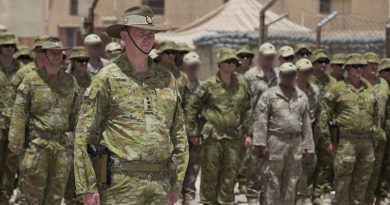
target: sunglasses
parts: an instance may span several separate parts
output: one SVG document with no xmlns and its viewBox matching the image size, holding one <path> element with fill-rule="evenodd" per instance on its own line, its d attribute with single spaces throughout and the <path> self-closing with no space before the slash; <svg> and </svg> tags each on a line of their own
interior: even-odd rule
<svg viewBox="0 0 390 205">
<path fill-rule="evenodd" d="M 304 75 L 310 75 L 314 72 L 313 71 L 312 69 L 308 70 L 299 72 L 302 73 Z"/>
<path fill-rule="evenodd" d="M 223 63 L 230 64 L 238 64 L 238 61 L 234 59 L 228 59 L 230 60 L 223 61 Z"/>
<path fill-rule="evenodd" d="M 1 45 L 2 47 L 9 48 L 16 48 L 16 45 L 14 44 L 4 44 L 6 45 Z"/>
<path fill-rule="evenodd" d="M 76 59 L 75 61 L 81 64 L 87 64 L 89 61 L 89 59 Z"/>
<path fill-rule="evenodd" d="M 166 51 L 164 51 L 163 54 L 172 55 L 170 56 L 176 55 L 176 51 L 168 50 Z"/>
<path fill-rule="evenodd" d="M 238 55 L 239 58 L 244 59 L 251 59 L 254 57 L 251 55 L 239 54 L 241 55 Z"/>
<path fill-rule="evenodd" d="M 365 66 L 361 64 L 356 64 L 349 66 L 354 69 L 363 69 Z"/>
<path fill-rule="evenodd" d="M 320 60 L 318 61 L 317 62 L 317 63 L 322 64 L 329 64 L 329 61 L 327 60 Z"/>
<path fill-rule="evenodd" d="M 297 55 L 302 56 L 308 56 L 312 53 L 303 51 L 302 52 L 298 52 Z"/>
<path fill-rule="evenodd" d="M 294 56 L 289 56 L 288 57 L 284 57 L 282 58 L 286 61 L 293 61 L 294 60 Z"/>
<path fill-rule="evenodd" d="M 31 60 L 33 59 L 28 56 L 21 56 L 17 59 L 24 60 Z"/>
<path fill-rule="evenodd" d="M 390 68 L 387 68 L 381 71 L 387 72 L 390 72 Z"/>
</svg>

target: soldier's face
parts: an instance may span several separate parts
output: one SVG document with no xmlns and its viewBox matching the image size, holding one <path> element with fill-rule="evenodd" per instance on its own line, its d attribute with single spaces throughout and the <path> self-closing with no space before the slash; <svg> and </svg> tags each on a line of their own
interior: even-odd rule
<svg viewBox="0 0 390 205">
<path fill-rule="evenodd" d="M 302 71 L 298 71 L 297 76 L 297 80 L 300 81 L 300 80 L 307 81 L 309 80 L 311 75 L 312 75 L 313 71 L 313 69 L 309 69 L 311 70 Z"/>
<path fill-rule="evenodd" d="M 329 62 L 327 59 L 320 59 L 313 63 L 314 69 L 314 73 L 317 74 L 321 73 L 325 73 L 325 72 L 327 69 Z"/>
<path fill-rule="evenodd" d="M 269 55 L 265 56 L 261 54 L 260 54 L 259 58 L 260 62 L 260 65 L 264 67 L 272 68 L 274 64 L 275 58 L 275 56 L 273 55 Z"/>
<path fill-rule="evenodd" d="M 360 79 L 362 77 L 363 73 L 363 71 L 364 65 L 357 64 L 355 65 L 349 65 L 347 69 L 348 74 L 348 78 L 351 79 Z"/>
<path fill-rule="evenodd" d="M 331 64 L 332 71 L 332 75 L 336 77 L 338 79 L 343 77 L 344 71 L 342 68 L 342 65 L 340 64 L 333 64 L 332 66 Z"/>
<path fill-rule="evenodd" d="M 237 56 L 240 60 L 242 68 L 243 67 L 249 67 L 251 65 L 252 59 L 253 57 L 250 55 L 245 54 L 241 54 Z"/>
<path fill-rule="evenodd" d="M 47 50 L 46 53 L 46 63 L 47 65 L 56 66 L 60 66 L 62 64 L 63 60 L 63 54 L 61 50 Z"/>
<path fill-rule="evenodd" d="M 237 66 L 238 61 L 234 59 L 229 59 L 225 61 L 224 60 L 221 64 L 220 62 L 220 70 L 223 72 L 229 73 L 233 73 L 235 70 Z"/>
<path fill-rule="evenodd" d="M 135 28 L 129 28 L 127 31 L 129 32 L 123 31 L 121 33 L 121 38 L 125 43 L 125 45 L 129 48 L 138 50 L 130 38 L 129 33 L 135 44 L 145 52 L 150 52 L 153 46 L 155 38 L 155 31 L 145 29 Z"/>
<path fill-rule="evenodd" d="M 74 60 L 75 70 L 78 71 L 86 71 L 87 69 L 87 67 L 89 60 L 88 58 L 78 58 Z"/>
<path fill-rule="evenodd" d="M 368 78 L 372 78 L 377 76 L 378 70 L 378 65 L 374 63 L 369 63 L 368 65 L 364 67 L 363 72 L 363 77 Z"/>
<path fill-rule="evenodd" d="M 100 55 L 102 51 L 103 47 L 101 43 L 96 43 L 98 44 L 85 45 L 85 47 L 88 52 L 90 56 L 95 57 L 100 57 Z"/>
<path fill-rule="evenodd" d="M 311 55 L 310 51 L 309 51 L 305 49 L 303 49 L 299 50 L 296 54 L 297 60 L 302 59 L 300 58 L 304 58 L 309 59 Z"/>
<path fill-rule="evenodd" d="M 167 50 L 160 54 L 160 61 L 164 64 L 171 64 L 175 61 L 176 53 L 175 51 L 171 50 Z"/>
<path fill-rule="evenodd" d="M 183 68 L 183 72 L 185 72 L 190 80 L 194 80 L 198 78 L 198 75 L 200 64 L 187 64 L 183 63 L 182 68 Z"/>
<path fill-rule="evenodd" d="M 0 49 L 0 54 L 7 57 L 13 57 L 14 53 L 15 55 L 16 49 L 16 45 L 12 44 L 8 44 L 10 45 L 1 45 L 0 47 L 1 51 Z"/>
<path fill-rule="evenodd" d="M 289 72 L 291 73 L 280 73 L 280 82 L 282 86 L 283 84 L 283 86 L 291 88 L 295 86 L 296 78 L 296 74 L 298 73 L 294 72 Z"/>
</svg>

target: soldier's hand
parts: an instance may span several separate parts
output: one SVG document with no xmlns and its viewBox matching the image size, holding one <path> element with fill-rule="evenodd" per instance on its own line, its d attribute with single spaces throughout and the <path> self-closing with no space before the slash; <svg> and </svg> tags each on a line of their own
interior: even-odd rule
<svg viewBox="0 0 390 205">
<path fill-rule="evenodd" d="M 200 145 L 201 140 L 200 142 L 201 138 L 198 136 L 191 136 L 190 139 L 191 144 L 196 145 Z"/>
<path fill-rule="evenodd" d="M 335 150 L 335 148 L 333 144 L 328 144 L 326 148 L 326 149 L 329 153 L 333 153 Z"/>
<path fill-rule="evenodd" d="M 246 139 L 245 140 L 244 144 L 245 148 L 249 148 L 252 144 L 252 138 L 248 136 L 244 138 Z"/>
<path fill-rule="evenodd" d="M 168 198 L 169 201 L 169 205 L 173 205 L 174 204 L 178 201 L 179 197 L 179 193 L 175 192 L 170 192 Z"/>
<path fill-rule="evenodd" d="M 100 198 L 99 193 L 86 193 L 82 195 L 83 200 L 84 204 L 85 205 L 100 205 Z"/>
<path fill-rule="evenodd" d="M 12 153 L 16 155 L 19 155 L 20 154 L 20 150 L 18 146 L 14 144 L 9 144 L 8 147 L 11 152 Z"/>
<path fill-rule="evenodd" d="M 261 156 L 267 156 L 268 152 L 268 147 L 264 146 L 259 146 L 259 151 Z"/>
</svg>

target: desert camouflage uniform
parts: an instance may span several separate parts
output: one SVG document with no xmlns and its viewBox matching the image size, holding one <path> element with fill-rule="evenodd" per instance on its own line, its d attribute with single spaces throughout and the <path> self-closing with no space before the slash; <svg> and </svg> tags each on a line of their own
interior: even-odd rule
<svg viewBox="0 0 390 205">
<path fill-rule="evenodd" d="M 28 146 L 24 153 L 20 166 L 20 179 L 18 185 L 21 192 L 20 204 L 54 204 L 61 204 L 71 163 L 70 153 L 66 149 L 66 143 L 69 143 L 68 134 L 73 131 L 73 127 L 70 126 L 70 122 L 75 118 L 71 116 L 72 110 L 76 108 L 78 98 L 77 85 L 74 78 L 63 71 L 60 71 L 58 80 L 53 83 L 49 82 L 49 78 L 44 68 L 31 72 L 25 77 L 18 88 L 10 127 L 9 138 L 10 144 L 15 145 L 22 151 L 25 145 L 25 141 L 28 140 Z M 27 139 L 24 138 L 27 131 L 29 133 Z"/>
<path fill-rule="evenodd" d="M 101 70 L 94 78 L 91 85 L 84 94 L 83 104 L 79 116 L 75 140 L 75 162 L 76 192 L 80 194 L 89 193 L 96 193 L 99 185 L 102 203 L 108 205 L 149 204 L 168 204 L 168 191 L 180 191 L 183 182 L 188 160 L 188 148 L 186 135 L 184 127 L 184 119 L 174 78 L 170 72 L 150 61 L 147 72 L 140 74 L 135 73 L 126 55 L 122 55 L 111 64 Z M 112 181 L 110 185 L 97 183 L 93 166 L 87 151 L 87 144 L 96 144 L 96 140 L 108 148 L 112 154 L 113 164 L 111 168 L 112 176 Z M 101 136 L 98 140 L 97 136 Z"/>
<path fill-rule="evenodd" d="M 237 130 L 241 125 L 244 135 L 251 135 L 251 110 L 249 89 L 247 83 L 241 74 L 236 73 L 232 74 L 232 80 L 229 85 L 225 85 L 218 73 L 207 80 L 199 87 L 186 109 L 189 136 L 197 136 L 196 129 L 196 117 L 199 112 L 203 110 L 206 122 L 202 131 L 203 140 L 202 147 L 202 162 L 201 185 L 200 189 L 201 195 L 201 202 L 204 204 L 234 204 L 234 193 L 233 191 L 240 162 L 241 147 L 243 139 L 237 135 Z"/>
</svg>

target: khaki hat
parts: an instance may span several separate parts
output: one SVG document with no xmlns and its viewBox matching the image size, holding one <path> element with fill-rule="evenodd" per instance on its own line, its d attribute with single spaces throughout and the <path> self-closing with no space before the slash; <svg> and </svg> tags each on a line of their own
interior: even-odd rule
<svg viewBox="0 0 390 205">
<path fill-rule="evenodd" d="M 245 45 L 245 46 L 240 47 L 237 51 L 236 54 L 237 56 L 241 54 L 246 54 L 251 56 L 254 57 L 254 53 L 253 52 L 249 47 Z"/>
<path fill-rule="evenodd" d="M 310 52 L 308 53 L 312 53 L 312 51 L 309 47 L 309 46 L 303 43 L 298 43 L 297 45 L 296 43 L 295 50 L 294 49 L 295 53 L 297 53 L 301 50 L 306 49 L 308 51 Z"/>
<path fill-rule="evenodd" d="M 33 58 L 32 51 L 29 47 L 21 45 L 21 46 L 16 47 L 18 48 L 18 50 L 14 55 L 13 57 L 16 59 L 20 57 L 21 56 L 27 56 L 31 58 Z"/>
<path fill-rule="evenodd" d="M 379 59 L 378 55 L 372 52 L 367 52 L 362 55 L 366 58 L 366 59 L 368 63 L 380 64 L 378 63 L 380 63 L 380 59 Z"/>
<path fill-rule="evenodd" d="M 189 52 L 191 51 L 188 45 L 187 44 L 182 42 L 183 43 L 177 43 L 176 46 L 176 50 L 182 52 Z"/>
<path fill-rule="evenodd" d="M 330 60 L 327 54 L 324 52 L 316 51 L 318 52 L 313 52 L 311 56 L 311 59 L 310 59 L 312 63 L 314 63 L 319 60 L 322 59 L 326 59 L 327 61 L 331 61 Z"/>
<path fill-rule="evenodd" d="M 67 47 L 64 47 L 61 41 L 58 37 L 49 37 L 45 39 L 42 44 L 42 50 L 67 50 L 71 48 Z"/>
<path fill-rule="evenodd" d="M 33 51 L 37 51 L 42 49 L 42 45 L 45 39 L 46 38 L 40 37 L 35 37 L 34 42 L 34 44 L 32 48 Z"/>
<path fill-rule="evenodd" d="M 15 44 L 13 45 L 17 44 L 16 40 L 15 35 L 9 32 L 4 32 L 0 34 L 0 45 L 10 45 Z"/>
<path fill-rule="evenodd" d="M 379 67 L 379 71 L 380 71 L 390 68 L 390 58 L 384 58 L 382 59 L 381 59 L 380 63 L 378 69 Z"/>
<path fill-rule="evenodd" d="M 95 44 L 99 44 L 103 42 L 102 41 L 100 37 L 101 36 L 99 36 L 96 34 L 91 34 L 87 35 L 84 39 L 84 44 L 91 45 Z"/>
<path fill-rule="evenodd" d="M 112 42 L 108 44 L 107 44 L 105 48 L 105 51 L 108 52 L 118 51 L 122 51 L 122 48 L 120 44 L 116 42 Z"/>
<path fill-rule="evenodd" d="M 358 53 L 352 53 L 347 56 L 347 60 L 344 66 L 345 69 L 345 66 L 350 65 L 367 65 L 368 62 L 367 62 L 366 58 L 362 55 Z"/>
<path fill-rule="evenodd" d="M 239 60 L 235 54 L 234 50 L 229 48 L 223 48 L 219 50 L 216 57 L 217 63 L 221 63 L 225 61 L 230 59 L 234 59 L 238 62 Z"/>
<path fill-rule="evenodd" d="M 175 42 L 171 41 L 167 41 L 169 40 L 165 41 L 162 41 L 159 45 L 158 50 L 157 48 L 157 53 L 160 54 L 168 50 L 172 50 L 177 51 L 177 46 Z"/>
<path fill-rule="evenodd" d="M 275 46 L 273 44 L 266 42 L 267 43 L 263 43 L 259 48 L 259 52 L 264 55 L 274 55 L 278 54 L 276 52 Z"/>
<path fill-rule="evenodd" d="M 153 19 L 154 14 L 151 8 L 147 6 L 136 6 L 130 8 L 126 10 L 124 15 L 119 22 L 119 23 L 109 26 L 106 30 L 109 36 L 110 36 L 114 38 L 120 38 L 120 33 L 124 28 L 129 27 L 139 28 L 144 29 L 156 31 L 156 32 L 168 30 L 166 28 L 161 26 L 157 25 L 154 24 Z"/>
<path fill-rule="evenodd" d="M 296 65 L 298 71 L 305 71 L 313 69 L 313 65 L 312 65 L 311 61 L 305 58 L 301 58 L 301 59 L 297 61 L 295 65 Z"/>
<path fill-rule="evenodd" d="M 199 64 L 201 63 L 200 58 L 198 54 L 194 52 L 190 52 L 186 54 L 185 54 L 183 58 L 183 63 L 190 65 L 193 64 Z"/>
<path fill-rule="evenodd" d="M 69 59 L 84 58 L 88 58 L 90 57 L 86 49 L 84 48 L 86 47 L 80 46 L 75 46 L 77 47 L 73 47 Z"/>
<path fill-rule="evenodd" d="M 347 59 L 347 58 L 346 54 L 342 53 L 337 53 L 333 54 L 331 59 L 330 64 L 333 65 L 339 64 L 340 65 L 344 65 Z"/>
<path fill-rule="evenodd" d="M 297 68 L 294 64 L 290 62 L 285 62 L 287 63 L 283 63 L 280 67 L 279 69 L 280 73 L 290 73 L 297 72 Z"/>
<path fill-rule="evenodd" d="M 154 60 L 155 59 L 156 59 L 159 55 L 157 51 L 157 49 L 152 49 L 149 54 L 149 57 Z"/>
<path fill-rule="evenodd" d="M 294 56 L 295 54 L 293 48 L 289 46 L 284 46 L 280 48 L 279 51 L 279 55 L 283 57 L 285 57 Z"/>
</svg>

